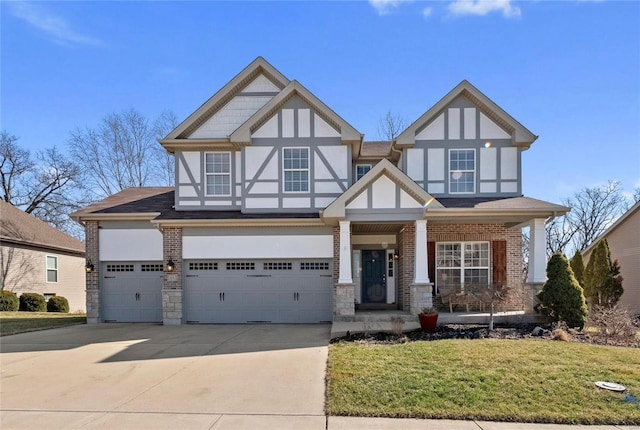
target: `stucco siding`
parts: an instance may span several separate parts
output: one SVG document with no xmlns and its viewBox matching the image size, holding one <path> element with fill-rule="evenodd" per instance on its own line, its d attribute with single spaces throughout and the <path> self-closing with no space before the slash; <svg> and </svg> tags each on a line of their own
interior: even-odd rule
<svg viewBox="0 0 640 430">
<path fill-rule="evenodd" d="M 0 250 L 2 254 L 2 265 L 7 271 L 7 276 L 3 281 L 5 290 L 15 292 L 18 296 L 23 293 L 28 292 L 43 294 L 54 294 L 67 298 L 70 306 L 70 312 L 80 311 L 84 312 L 86 308 L 85 297 L 85 258 L 67 255 L 54 252 L 48 252 L 18 247 L 2 246 Z M 46 261 L 47 256 L 57 257 L 58 271 L 58 282 L 47 282 Z"/>
</svg>

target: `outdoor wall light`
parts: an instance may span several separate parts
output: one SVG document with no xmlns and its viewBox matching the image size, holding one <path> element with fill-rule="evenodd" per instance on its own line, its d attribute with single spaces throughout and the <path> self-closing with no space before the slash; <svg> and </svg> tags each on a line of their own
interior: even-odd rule
<svg viewBox="0 0 640 430">
<path fill-rule="evenodd" d="M 169 272 L 173 272 L 173 271 L 175 268 L 175 263 L 171 260 L 173 259 L 169 259 L 167 262 L 166 266 L 166 270 Z"/>
<path fill-rule="evenodd" d="M 85 268 L 86 273 L 90 273 L 94 271 L 94 265 L 91 261 L 90 258 L 86 263 Z"/>
</svg>

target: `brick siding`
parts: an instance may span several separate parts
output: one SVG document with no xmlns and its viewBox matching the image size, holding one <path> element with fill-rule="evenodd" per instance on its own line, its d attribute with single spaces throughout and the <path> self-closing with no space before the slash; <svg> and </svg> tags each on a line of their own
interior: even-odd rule
<svg viewBox="0 0 640 430">
<path fill-rule="evenodd" d="M 100 322 L 100 293 L 99 284 L 100 274 L 99 237 L 99 221 L 85 221 L 85 245 L 87 261 L 91 261 L 94 266 L 94 270 L 90 273 L 86 273 L 86 303 L 87 323 L 94 324 Z"/>
</svg>

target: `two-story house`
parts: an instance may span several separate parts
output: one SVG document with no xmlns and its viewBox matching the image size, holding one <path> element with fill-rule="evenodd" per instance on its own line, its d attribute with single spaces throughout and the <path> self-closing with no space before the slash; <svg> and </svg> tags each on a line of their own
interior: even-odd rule
<svg viewBox="0 0 640 430">
<path fill-rule="evenodd" d="M 87 312 L 89 322 L 240 323 L 262 321 L 285 323 L 310 323 L 353 318 L 356 309 L 394 309 L 414 314 L 438 299 L 440 288 L 507 283 L 514 293 L 513 306 L 521 307 L 545 279 L 545 219 L 567 212 L 565 207 L 522 196 L 521 157 L 537 137 L 468 82 L 462 81 L 392 142 L 363 142 L 364 136 L 298 82 L 289 80 L 262 58 L 257 58 L 159 143 L 176 158 L 175 187 L 127 189 L 71 215 L 86 226 L 87 259 Z M 522 251 L 521 228 L 531 226 L 528 284 L 522 282 Z"/>
</svg>

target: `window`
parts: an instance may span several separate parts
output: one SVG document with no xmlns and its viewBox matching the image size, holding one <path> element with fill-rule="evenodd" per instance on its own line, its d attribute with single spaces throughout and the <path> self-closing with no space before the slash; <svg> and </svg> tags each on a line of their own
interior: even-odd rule
<svg viewBox="0 0 640 430">
<path fill-rule="evenodd" d="M 109 272 L 134 272 L 134 265 L 132 264 L 110 264 L 106 266 L 106 271 Z"/>
<path fill-rule="evenodd" d="M 284 192 L 309 192 L 309 148 L 283 148 Z"/>
<path fill-rule="evenodd" d="M 445 286 L 461 286 L 475 284 L 487 285 L 489 282 L 489 242 L 462 242 L 460 243 L 438 243 L 436 251 L 436 283 L 439 288 Z"/>
<path fill-rule="evenodd" d="M 301 262 L 300 265 L 300 270 L 329 270 L 329 263 L 327 262 Z"/>
<path fill-rule="evenodd" d="M 54 256 L 46 256 L 46 274 L 48 283 L 58 283 L 58 257 Z"/>
<path fill-rule="evenodd" d="M 253 262 L 227 262 L 226 265 L 226 269 L 227 271 L 238 270 L 255 270 L 255 263 Z"/>
<path fill-rule="evenodd" d="M 162 272 L 163 270 L 163 264 L 159 263 L 161 264 L 142 264 L 141 267 L 141 271 L 144 272 Z"/>
<path fill-rule="evenodd" d="M 357 164 L 356 167 L 356 180 L 358 180 L 364 176 L 367 172 L 371 170 L 372 166 L 369 164 Z"/>
<path fill-rule="evenodd" d="M 449 193 L 475 193 L 475 149 L 452 149 L 449 153 L 449 175 Z"/>
<path fill-rule="evenodd" d="M 205 153 L 205 165 L 206 187 L 206 195 L 211 196 L 231 196 L 231 152 L 213 152 L 211 153 Z"/>
<path fill-rule="evenodd" d="M 188 267 L 190 271 L 207 271 L 218 270 L 218 263 L 216 262 L 190 262 Z"/>
<path fill-rule="evenodd" d="M 292 270 L 292 263 L 290 262 L 267 262 L 263 263 L 263 270 Z"/>
</svg>

